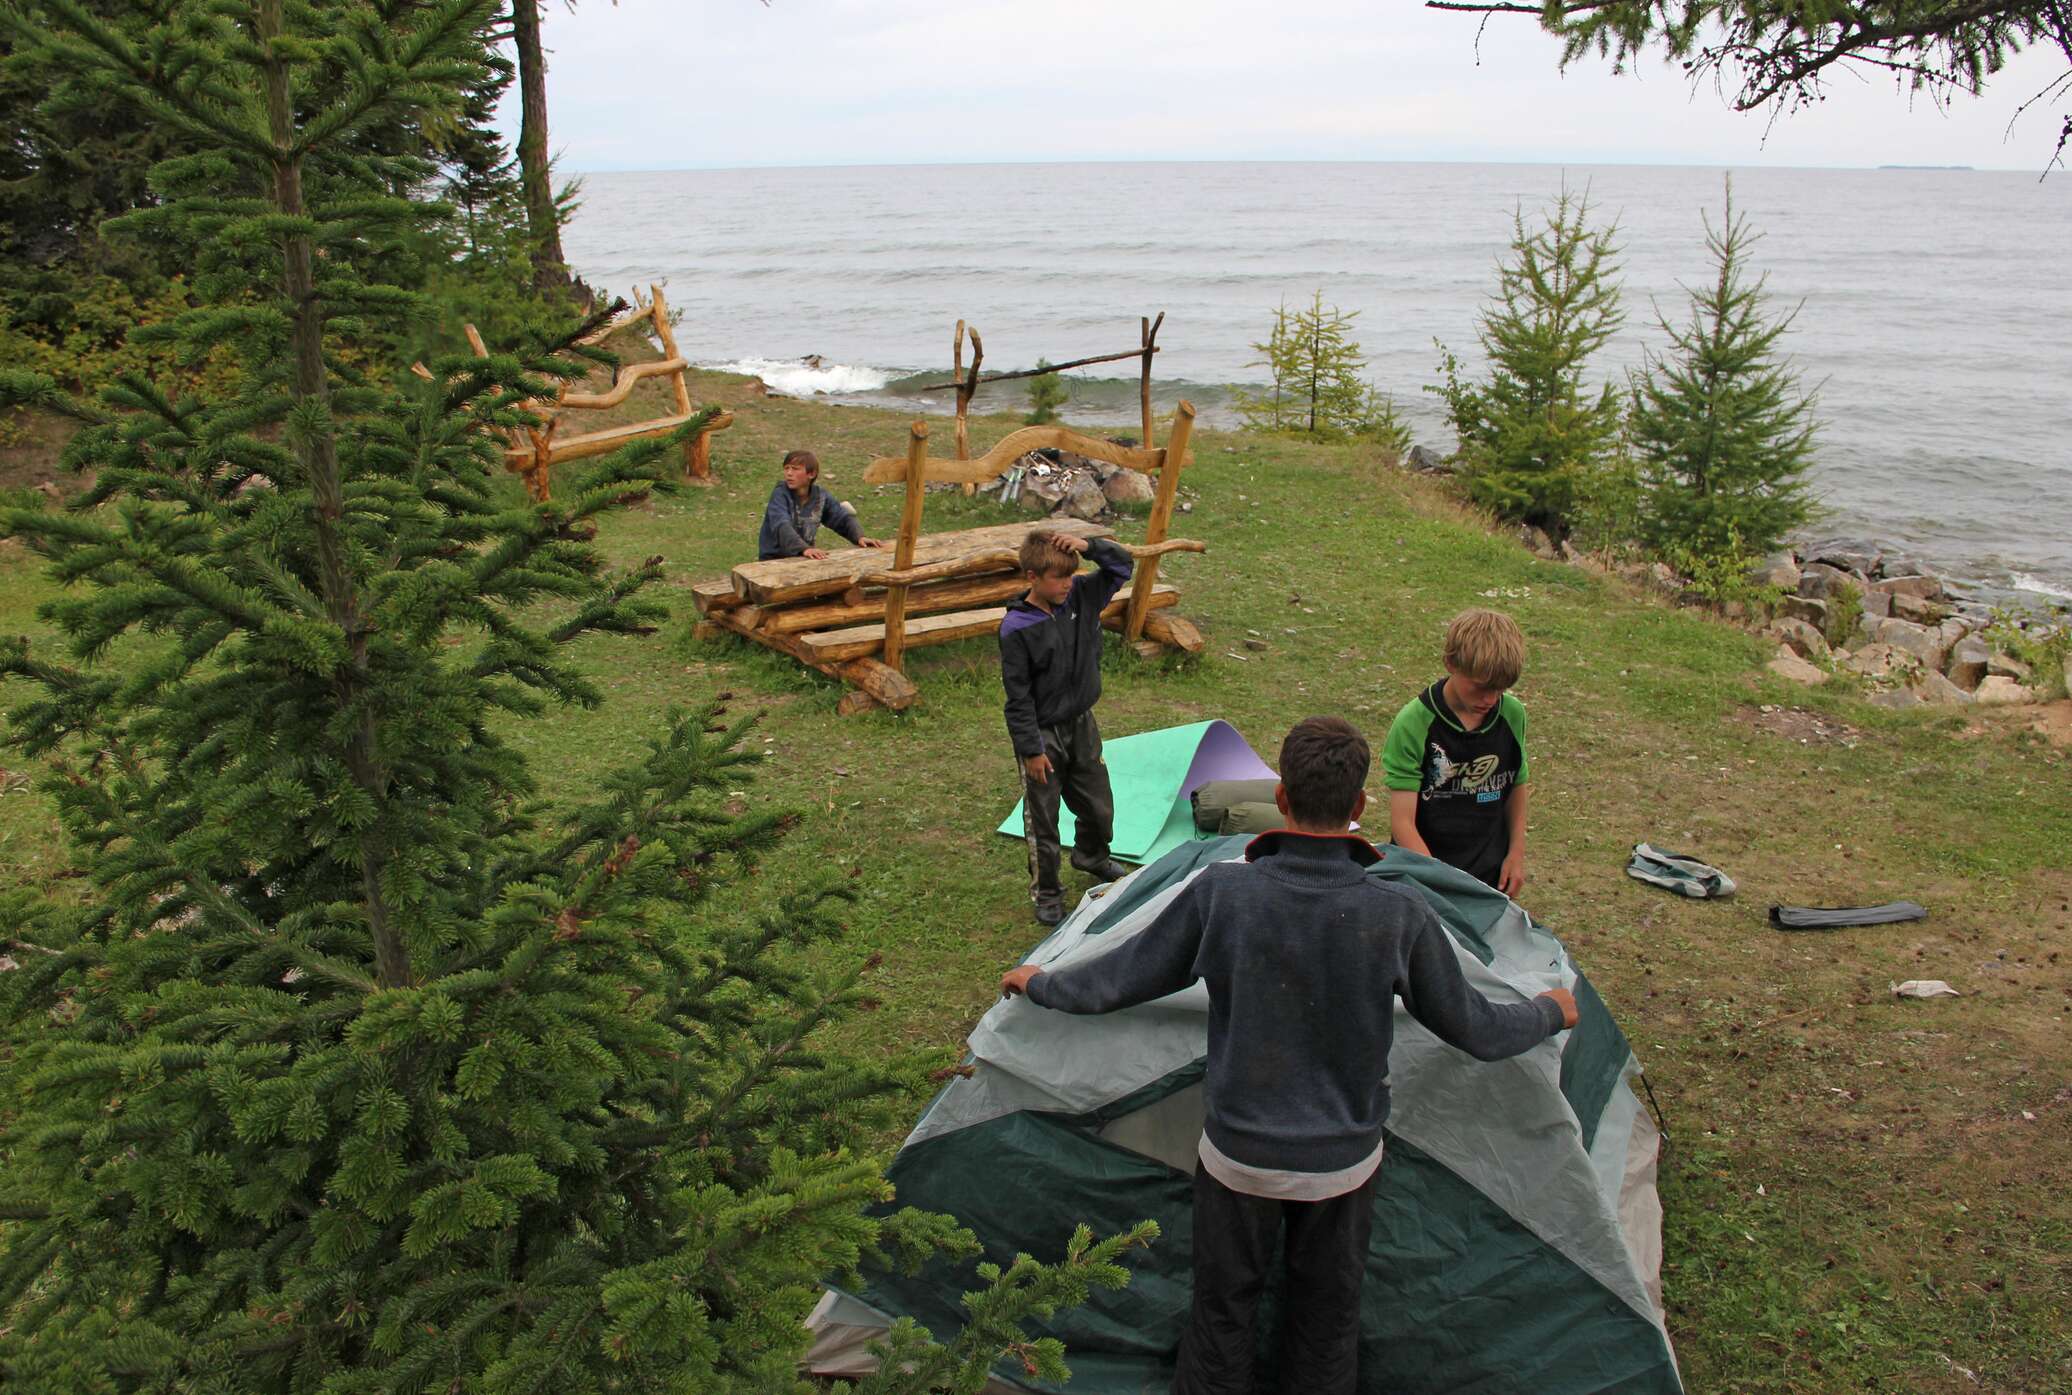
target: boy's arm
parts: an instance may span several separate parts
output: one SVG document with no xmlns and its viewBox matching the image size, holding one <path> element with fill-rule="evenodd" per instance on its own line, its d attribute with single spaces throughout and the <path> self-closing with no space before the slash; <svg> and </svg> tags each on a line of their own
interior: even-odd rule
<svg viewBox="0 0 2072 1395">
<path fill-rule="evenodd" d="M 1088 541 L 1083 554 L 1098 565 L 1098 571 L 1077 581 L 1075 585 L 1085 588 L 1084 602 L 1097 611 L 1102 610 L 1133 574 L 1133 560 L 1124 548 L 1107 538 Z"/>
<path fill-rule="evenodd" d="M 1014 634 L 1002 634 L 999 641 L 1003 685 L 1005 692 L 1005 720 L 1016 757 L 1023 762 L 1044 754 L 1034 698 L 1027 645 Z"/>
<path fill-rule="evenodd" d="M 807 550 L 808 544 L 793 525 L 790 511 L 786 498 L 788 491 L 781 483 L 773 492 L 766 508 L 764 524 L 776 540 L 780 549 L 787 555 L 798 556 Z"/>
<path fill-rule="evenodd" d="M 1101 1014 L 1152 1001 L 1187 987 L 1198 979 L 1197 965 L 1205 920 L 1195 885 L 1188 886 L 1144 931 L 1112 952 L 1054 973 L 1032 965 L 1023 965 L 1002 978 L 1003 995 L 1026 991 L 1032 1004 L 1074 1014 Z"/>
<path fill-rule="evenodd" d="M 1432 856 L 1429 847 L 1418 832 L 1416 826 L 1419 791 L 1390 789 L 1389 797 L 1390 837 L 1396 845 L 1425 856 Z"/>
<path fill-rule="evenodd" d="M 1505 801 L 1505 818 L 1508 843 L 1507 852 L 1500 869 L 1498 888 L 1505 895 L 1515 897 L 1523 887 L 1525 880 L 1525 861 L 1526 831 L 1529 785 L 1517 784 L 1511 788 Z"/>
<path fill-rule="evenodd" d="M 825 496 L 822 508 L 822 522 L 855 546 L 863 546 L 861 524 L 858 515 L 831 496 Z"/>
<path fill-rule="evenodd" d="M 1430 909 L 1419 904 L 1407 958 L 1406 981 L 1396 987 L 1413 1016 L 1443 1041 L 1483 1061 L 1495 1061 L 1518 1055 L 1576 1021 L 1573 997 L 1565 990 L 1553 990 L 1523 1004 L 1494 1004 L 1468 983 L 1459 966 L 1451 941 Z"/>
</svg>

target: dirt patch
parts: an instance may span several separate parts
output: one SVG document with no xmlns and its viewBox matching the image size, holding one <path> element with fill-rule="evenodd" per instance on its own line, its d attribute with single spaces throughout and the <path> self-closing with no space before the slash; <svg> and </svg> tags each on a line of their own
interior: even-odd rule
<svg viewBox="0 0 2072 1395">
<path fill-rule="evenodd" d="M 48 413 L 20 409 L 0 414 L 0 488 L 31 487 L 42 481 L 54 482 L 68 494 L 76 491 L 80 484 L 59 467 L 60 452 L 78 428 L 76 422 Z"/>
<path fill-rule="evenodd" d="M 1855 746 L 1863 735 L 1859 730 L 1833 717 L 1799 708 L 1764 704 L 1755 709 L 1742 708 L 1735 717 L 1741 724 L 1804 745 L 1826 745 Z"/>
<path fill-rule="evenodd" d="M 2072 748 L 2072 698 L 2049 703 L 1993 709 L 1975 710 L 1959 735 L 1967 739 L 1989 736 L 2000 736 L 2013 732 L 2028 732 L 2039 736 L 2056 748 Z"/>
</svg>

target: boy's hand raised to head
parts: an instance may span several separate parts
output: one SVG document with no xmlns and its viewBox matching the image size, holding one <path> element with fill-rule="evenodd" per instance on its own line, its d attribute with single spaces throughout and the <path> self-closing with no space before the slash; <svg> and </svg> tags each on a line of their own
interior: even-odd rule
<svg viewBox="0 0 2072 1395">
<path fill-rule="evenodd" d="M 1565 989 L 1555 989 L 1540 993 L 1538 997 L 1552 999 L 1562 1011 L 1562 1029 L 1573 1029 L 1578 1025 L 1579 1013 L 1576 1001 L 1572 991 Z"/>
<path fill-rule="evenodd" d="M 1041 966 L 1025 964 L 1003 975 L 1000 987 L 1003 998 L 1009 998 L 1025 993 L 1030 980 L 1044 971 Z"/>
<path fill-rule="evenodd" d="M 1087 540 L 1082 537 L 1061 533 L 1052 533 L 1047 536 L 1052 546 L 1075 555 L 1083 555 L 1087 547 Z"/>
</svg>

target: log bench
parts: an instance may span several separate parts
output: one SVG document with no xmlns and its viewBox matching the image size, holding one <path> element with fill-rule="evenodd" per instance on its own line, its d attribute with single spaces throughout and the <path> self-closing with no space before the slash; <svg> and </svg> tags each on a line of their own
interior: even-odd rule
<svg viewBox="0 0 2072 1395">
<path fill-rule="evenodd" d="M 1030 532 L 1062 533 L 1090 540 L 1112 537 L 1112 529 L 1080 520 L 1033 520 L 933 534 L 919 532 L 926 484 L 998 474 L 1028 449 L 1067 442 L 1074 451 L 1159 475 L 1146 544 L 1128 548 L 1136 560 L 1134 579 L 1103 611 L 1102 622 L 1147 656 L 1172 649 L 1198 654 L 1205 642 L 1192 624 L 1172 612 L 1179 590 L 1156 579 L 1160 558 L 1174 551 L 1205 551 L 1202 543 L 1165 537 L 1194 413 L 1183 401 L 1167 448 L 1121 447 L 1060 428 L 1032 428 L 1013 433 L 979 460 L 929 460 L 926 423 L 914 422 L 900 473 L 906 495 L 896 545 L 888 549 L 844 549 L 819 559 L 789 558 L 738 564 L 727 576 L 693 584 L 700 639 L 733 634 L 769 647 L 853 687 L 840 705 L 846 713 L 877 705 L 901 711 L 919 698 L 903 667 L 906 650 L 998 633 L 1008 602 L 1027 590 L 1016 553 Z M 881 458 L 864 474 L 867 482 L 888 482 Z"/>
</svg>

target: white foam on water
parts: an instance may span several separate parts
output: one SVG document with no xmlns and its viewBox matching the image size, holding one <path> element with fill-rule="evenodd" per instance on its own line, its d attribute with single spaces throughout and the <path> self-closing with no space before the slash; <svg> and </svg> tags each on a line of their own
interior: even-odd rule
<svg viewBox="0 0 2072 1395">
<path fill-rule="evenodd" d="M 2072 590 L 2045 581 L 2029 573 L 2016 571 L 2010 575 L 2010 587 L 2059 599 L 2072 600 Z"/>
<path fill-rule="evenodd" d="M 895 375 L 885 370 L 861 366 L 825 363 L 816 366 L 803 360 L 773 360 L 757 357 L 748 357 L 710 366 L 719 371 L 757 376 L 773 391 L 794 396 L 865 393 L 881 390 L 893 381 Z"/>
</svg>

